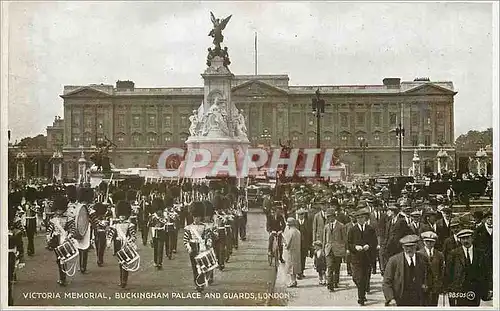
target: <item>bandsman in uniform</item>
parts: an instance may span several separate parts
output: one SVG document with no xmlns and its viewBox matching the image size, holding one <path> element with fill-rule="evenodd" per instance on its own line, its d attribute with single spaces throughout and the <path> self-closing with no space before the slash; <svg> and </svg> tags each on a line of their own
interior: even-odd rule
<svg viewBox="0 0 500 311">
<path fill-rule="evenodd" d="M 193 223 L 185 227 L 184 230 L 183 243 L 189 254 L 193 274 L 193 278 L 197 292 L 204 290 L 203 286 L 199 286 L 201 282 L 200 283 L 199 277 L 206 277 L 199 274 L 195 259 L 196 256 L 203 251 L 212 247 L 212 233 L 203 222 L 204 212 L 204 206 L 202 202 L 198 201 L 193 201 L 191 209 L 191 215 L 193 219 Z"/>
<path fill-rule="evenodd" d="M 51 249 L 55 249 L 67 240 L 71 240 L 75 232 L 75 225 L 74 220 L 66 215 L 66 213 L 68 206 L 68 199 L 61 195 L 58 195 L 54 198 L 53 207 L 55 214 L 48 224 L 47 236 L 47 240 Z M 56 282 L 61 286 L 66 286 L 66 273 L 62 270 L 66 270 L 65 264 L 61 264 L 55 252 L 56 258 L 59 274 L 59 280 Z"/>
<path fill-rule="evenodd" d="M 106 247 L 106 232 L 109 226 L 109 222 L 106 216 L 107 214 L 107 207 L 102 203 L 99 202 L 94 205 L 95 213 L 95 222 L 93 225 L 94 234 L 95 238 L 95 246 L 97 258 L 97 263 L 98 267 L 102 267 L 104 262 L 104 254 Z"/>
<path fill-rule="evenodd" d="M 454 306 L 479 306 L 481 300 L 487 301 L 492 299 L 493 280 L 493 276 L 489 273 L 487 260 L 483 250 L 479 249 L 473 245 L 473 230 L 469 229 L 463 229 L 456 234 L 461 245 L 450 253 L 450 260 L 446 264 L 448 291 L 448 296 L 455 301 Z M 466 293 L 466 297 L 462 296 Z"/>
<path fill-rule="evenodd" d="M 18 192 L 9 193 L 8 208 L 8 306 L 14 306 L 13 297 L 13 286 L 15 274 L 15 270 L 23 268 L 25 264 L 24 259 L 24 252 L 23 239 L 24 229 L 20 220 L 16 214 L 17 208 L 21 202 L 21 194 Z"/>
<path fill-rule="evenodd" d="M 387 263 L 384 274 L 383 286 L 383 290 L 386 302 L 385 303 L 386 306 L 393 306 L 395 301 L 396 306 L 424 306 L 426 296 L 431 280 L 431 273 L 428 259 L 422 254 L 417 252 L 417 245 L 420 239 L 417 235 L 407 235 L 399 241 L 404 251 L 391 257 Z"/>
<path fill-rule="evenodd" d="M 211 236 L 214 241 L 217 233 L 217 227 L 214 222 L 214 210 L 213 206 L 211 202 L 207 200 L 208 201 L 203 201 L 205 211 L 204 212 L 204 219 L 203 221 L 205 225 L 207 230 L 211 231 Z M 208 273 L 208 283 L 211 284 L 213 283 L 214 274 L 214 270 L 213 270 Z"/>
<path fill-rule="evenodd" d="M 152 231 L 152 240 L 154 256 L 154 260 L 155 266 L 158 270 L 162 269 L 163 258 L 165 241 L 165 229 L 166 221 L 164 217 L 164 208 L 165 210 L 164 201 L 160 197 L 154 198 L 151 204 L 151 209 L 152 213 L 148 225 Z"/>
<path fill-rule="evenodd" d="M 131 212 L 131 207 L 129 203 L 125 201 L 118 201 L 116 208 L 116 214 L 118 217 L 108 229 L 107 238 L 107 246 L 110 247 L 112 241 L 114 248 L 114 256 L 126 243 L 130 243 L 132 247 L 136 248 L 135 244 L 136 236 L 136 226 L 128 220 L 130 216 Z M 120 281 L 119 286 L 123 288 L 127 286 L 129 272 L 123 268 L 124 267 L 119 263 L 120 275 Z"/>
<path fill-rule="evenodd" d="M 425 306 L 432 306 L 437 307 L 438 305 L 439 296 L 443 291 L 445 265 L 443 253 L 434 248 L 438 237 L 436 233 L 432 231 L 426 231 L 421 234 L 421 237 L 424 243 L 424 246 L 419 252 L 424 255 L 429 261 L 430 268 L 432 280 L 430 283 L 430 286 L 428 290 L 426 299 Z"/>
<path fill-rule="evenodd" d="M 165 230 L 166 234 L 165 239 L 165 253 L 168 258 L 172 260 L 173 253 L 176 253 L 177 249 L 177 244 L 179 225 L 179 218 L 174 206 L 174 201 L 172 196 L 170 192 L 168 192 L 164 199 L 165 208 L 164 217 L 165 215 L 166 225 Z"/>
<path fill-rule="evenodd" d="M 37 215 L 40 211 L 40 207 L 36 203 L 38 196 L 38 191 L 32 187 L 27 187 L 25 194 L 25 205 L 23 209 L 25 213 L 25 230 L 28 242 L 27 245 L 27 255 L 31 257 L 35 254 L 34 238 L 37 230 Z"/>
<path fill-rule="evenodd" d="M 89 227 L 85 234 L 79 241 L 80 242 L 76 244 L 79 252 L 79 263 L 80 271 L 83 275 L 87 272 L 88 254 L 91 245 L 90 241 L 92 240 L 92 232 L 91 228 L 93 222 L 95 225 L 95 210 L 91 206 L 94 199 L 94 192 L 92 188 L 86 187 L 80 187 L 77 192 L 77 197 L 78 203 L 74 205 L 76 207 L 80 205 L 87 210 L 87 214 L 89 217 Z M 86 244 L 88 243 L 85 241 L 89 241 L 88 247 Z M 74 218 L 75 223 L 77 218 Z"/>
</svg>

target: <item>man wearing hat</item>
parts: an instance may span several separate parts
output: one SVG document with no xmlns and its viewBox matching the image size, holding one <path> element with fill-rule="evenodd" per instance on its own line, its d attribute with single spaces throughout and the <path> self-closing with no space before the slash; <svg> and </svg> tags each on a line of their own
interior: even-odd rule
<svg viewBox="0 0 500 311">
<path fill-rule="evenodd" d="M 132 244 L 132 247 L 136 248 L 135 244 L 136 238 L 136 226 L 128 220 L 131 214 L 131 208 L 130 204 L 126 201 L 122 200 L 117 202 L 116 209 L 116 215 L 118 216 L 118 220 L 114 221 L 112 226 L 109 227 L 107 235 L 108 248 L 113 242 L 114 250 L 114 256 L 125 244 L 129 243 Z M 125 288 L 127 284 L 128 280 L 129 271 L 125 270 L 121 264 L 119 265 L 120 273 L 120 280 L 119 287 Z"/>
<path fill-rule="evenodd" d="M 444 256 L 440 251 L 435 249 L 435 244 L 438 237 L 436 233 L 432 231 L 426 231 L 421 234 L 421 237 L 424 242 L 424 248 L 419 251 L 428 258 L 431 272 L 432 276 L 432 280 L 431 285 L 427 293 L 426 301 L 425 306 L 437 306 L 438 304 L 439 295 L 443 292 L 444 271 L 445 267 Z"/>
<path fill-rule="evenodd" d="M 268 216 L 266 226 L 267 231 L 270 235 L 269 234 L 268 249 L 268 255 L 271 256 L 272 254 L 272 249 L 273 241 L 275 237 L 271 232 L 283 232 L 286 226 L 285 217 L 284 219 L 283 213 L 281 209 L 276 209 L 276 211 Z M 282 234 L 277 234 L 276 236 L 278 239 L 279 254 L 281 263 L 285 262 L 283 259 L 283 243 Z"/>
<path fill-rule="evenodd" d="M 366 293 L 369 287 L 370 278 L 373 259 L 377 255 L 377 250 L 376 248 L 378 244 L 375 229 L 366 223 L 369 217 L 370 213 L 367 208 L 363 208 L 354 213 L 358 222 L 348 231 L 347 243 L 350 256 L 353 281 L 356 285 L 358 289 L 358 304 L 364 307 L 366 300 Z"/>
<path fill-rule="evenodd" d="M 435 244 L 436 249 L 443 251 L 443 245 L 445 240 L 451 235 L 450 222 L 453 214 L 451 208 L 448 206 L 442 205 L 439 210 L 439 212 L 442 216 L 442 218 L 436 221 L 436 234 L 438 235 L 438 239 L 436 242 L 436 246 Z"/>
<path fill-rule="evenodd" d="M 164 208 L 165 210 L 164 201 L 158 197 L 153 199 L 151 205 L 152 215 L 149 220 L 148 225 L 152 231 L 152 239 L 154 260 L 154 264 L 157 270 L 162 270 L 162 266 L 164 253 L 165 237 L 165 227 L 166 221 L 164 217 Z"/>
<path fill-rule="evenodd" d="M 75 236 L 77 247 L 79 251 L 79 263 L 80 271 L 82 274 L 86 273 L 87 268 L 88 256 L 88 251 L 91 246 L 90 240 L 91 242 L 92 236 L 91 223 L 95 221 L 95 211 L 89 207 L 92 202 L 93 204 L 94 196 L 94 192 L 92 188 L 88 187 L 80 187 L 77 192 L 77 203 L 75 200 L 72 204 L 72 206 L 75 210 L 78 208 L 85 208 L 89 217 L 89 221 L 87 230 L 83 236 Z M 78 220 L 76 213 L 73 213 L 74 217 L 75 225 Z"/>
<path fill-rule="evenodd" d="M 198 254 L 212 248 L 213 242 L 213 234 L 202 221 L 205 213 L 205 209 L 204 204 L 200 201 L 194 201 L 191 205 L 191 215 L 193 219 L 193 222 L 185 227 L 184 230 L 183 243 L 189 254 L 193 274 L 193 278 L 195 285 L 197 291 L 202 291 L 204 287 L 203 283 L 208 282 L 208 276 L 200 274 L 197 268 L 195 258 Z"/>
<path fill-rule="evenodd" d="M 25 191 L 25 206 L 22 208 L 25 213 L 25 230 L 28 242 L 27 247 L 27 255 L 31 257 L 35 254 L 34 238 L 36 233 L 37 227 L 37 215 L 40 211 L 40 207 L 36 203 L 38 196 L 38 191 L 32 187 L 28 187 Z"/>
<path fill-rule="evenodd" d="M 298 221 L 297 228 L 301 234 L 301 272 L 297 275 L 298 279 L 304 278 L 305 262 L 308 255 L 312 248 L 312 231 L 306 218 L 307 210 L 301 208 L 296 212 L 297 216 L 297 223 Z"/>
<path fill-rule="evenodd" d="M 324 228 L 327 221 L 326 211 L 327 209 L 327 205 L 323 203 L 318 203 L 320 206 L 321 211 L 315 214 L 312 227 L 313 240 L 319 240 L 324 244 L 323 238 Z"/>
<path fill-rule="evenodd" d="M 327 263 L 327 286 L 330 291 L 334 291 L 334 289 L 338 287 L 339 281 L 340 267 L 342 259 L 345 255 L 345 245 L 347 238 L 343 224 L 336 220 L 335 215 L 335 210 L 331 208 L 326 211 L 327 222 L 324 229 L 323 241 Z"/>
<path fill-rule="evenodd" d="M 72 238 L 75 232 L 75 224 L 73 219 L 65 215 L 68 206 L 68 202 L 65 196 L 58 195 L 54 198 L 53 207 L 55 214 L 53 218 L 49 221 L 47 232 L 47 240 L 49 245 L 51 249 L 56 249 L 60 245 L 66 240 Z M 59 279 L 57 283 L 62 286 L 66 286 L 66 273 L 62 271 L 66 268 L 60 262 L 56 255 L 56 262 L 58 266 L 59 274 Z"/>
<path fill-rule="evenodd" d="M 385 269 L 383 284 L 383 290 L 386 302 L 385 305 L 390 306 L 395 302 L 397 306 L 423 306 L 425 302 L 426 294 L 431 281 L 431 275 L 429 263 L 425 255 L 417 252 L 417 244 L 421 238 L 413 234 L 404 236 L 399 241 L 403 248 L 403 252 L 390 257 Z"/>
<path fill-rule="evenodd" d="M 474 231 L 473 238 L 474 244 L 478 249 L 482 249 L 487 259 L 488 267 L 488 271 L 490 271 L 490 274 L 493 274 L 493 240 L 492 236 L 493 230 L 493 221 L 492 212 L 489 210 L 483 214 L 483 219 L 481 225 L 477 227 Z"/>
<path fill-rule="evenodd" d="M 99 202 L 94 205 L 95 214 L 94 212 L 93 214 L 95 218 L 92 222 L 92 227 L 94 231 L 95 241 L 95 247 L 96 251 L 97 263 L 98 267 L 102 267 L 104 262 L 104 253 L 106 246 L 106 232 L 109 226 L 109 222 L 106 218 L 107 211 L 107 207 L 102 203 Z"/>
<path fill-rule="evenodd" d="M 487 260 L 482 250 L 479 249 L 473 245 L 473 230 L 469 229 L 463 229 L 456 233 L 461 245 L 450 253 L 450 260 L 447 264 L 447 282 L 448 286 L 447 290 L 450 298 L 455 300 L 455 306 L 480 306 L 480 300 L 491 300 L 492 296 L 493 276 L 489 273 Z"/>
<path fill-rule="evenodd" d="M 302 273 L 301 258 L 301 234 L 297 227 L 297 221 L 292 217 L 287 218 L 287 227 L 283 234 L 284 253 L 285 261 L 285 269 L 286 273 L 290 276 L 290 282 L 287 287 L 297 287 L 297 274 Z"/>
<path fill-rule="evenodd" d="M 404 236 L 413 234 L 413 230 L 411 228 L 411 222 L 410 217 L 407 216 L 405 212 L 401 212 L 401 209 L 394 205 L 390 205 L 389 208 L 390 219 L 386 226 L 386 240 L 384 253 L 387 260 L 392 256 L 400 252 L 401 251 L 400 240 Z M 408 210 L 407 206 L 405 210 Z"/>
<path fill-rule="evenodd" d="M 386 212 L 386 208 L 384 203 L 381 199 L 377 199 L 374 203 L 374 210 L 371 212 L 369 221 L 370 225 L 374 228 L 377 236 L 377 242 L 380 247 L 379 248 L 373 262 L 372 268 L 374 275 L 376 272 L 376 266 L 377 258 L 380 264 L 380 267 L 382 267 L 382 257 L 383 255 L 381 246 L 385 237 L 385 230 L 386 224 L 388 217 Z"/>
<path fill-rule="evenodd" d="M 344 225 L 345 232 L 345 236 L 348 236 L 348 234 L 351 228 L 357 224 L 356 213 L 356 212 L 351 210 L 348 214 L 350 221 Z M 345 258 L 347 273 L 350 277 L 352 275 L 351 258 L 351 256 L 348 243 L 346 243 L 346 256 Z"/>
</svg>

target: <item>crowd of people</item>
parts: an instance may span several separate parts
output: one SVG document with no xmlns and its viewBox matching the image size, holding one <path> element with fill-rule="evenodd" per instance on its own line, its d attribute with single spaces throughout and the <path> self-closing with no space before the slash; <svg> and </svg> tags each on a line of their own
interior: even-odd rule
<svg viewBox="0 0 500 311">
<path fill-rule="evenodd" d="M 308 185 L 300 184 L 281 187 L 266 194 L 263 205 L 267 215 L 267 232 L 283 232 L 278 238 L 281 259 L 289 276 L 289 287 L 297 287 L 304 275 L 306 256 L 313 258 L 320 286 L 325 286 L 333 293 L 339 286 L 340 267 L 343 262 L 347 265 L 347 271 L 358 288 L 358 305 L 365 305 L 366 293 L 370 293 L 370 279 L 372 274 L 380 273 L 383 277 L 383 289 L 386 305 L 411 306 L 437 306 L 439 295 L 447 293 L 450 306 L 479 306 L 481 300 L 491 300 L 493 285 L 493 225 L 491 208 L 459 213 L 444 196 L 438 195 L 431 201 L 412 199 L 405 190 L 398 198 L 385 199 L 380 187 L 362 183 L 350 187 L 340 184 L 321 184 Z M 272 243 L 275 236 L 270 234 L 268 255 L 272 254 Z"/>
<path fill-rule="evenodd" d="M 214 282 L 213 269 L 223 270 L 234 250 L 238 249 L 238 240 L 246 241 L 247 206 L 244 191 L 226 182 L 165 182 L 135 187 L 131 185 L 109 186 L 103 181 L 98 188 L 91 188 L 89 184 L 73 185 L 56 184 L 42 185 L 11 184 L 8 203 L 9 252 L 9 305 L 14 305 L 12 291 L 17 269 L 23 268 L 26 262 L 24 240 L 27 239 L 26 255 L 31 257 L 41 250 L 35 250 L 35 235 L 45 230 L 47 243 L 45 248 L 55 254 L 56 264 L 54 268 L 59 271 L 57 283 L 61 286 L 68 286 L 67 277 L 72 277 L 78 269 L 84 276 L 88 270 L 88 251 L 95 249 L 98 267 L 103 267 L 105 259 L 105 249 L 113 247 L 113 255 L 117 260 L 117 266 L 120 273 L 119 286 L 123 288 L 127 286 L 130 272 L 136 272 L 140 263 L 139 243 L 153 247 L 154 267 L 162 271 L 164 257 L 171 259 L 177 251 L 178 234 L 182 231 L 184 245 L 189 254 L 195 288 L 198 292 Z M 141 252 L 148 250 L 142 247 Z"/>
</svg>

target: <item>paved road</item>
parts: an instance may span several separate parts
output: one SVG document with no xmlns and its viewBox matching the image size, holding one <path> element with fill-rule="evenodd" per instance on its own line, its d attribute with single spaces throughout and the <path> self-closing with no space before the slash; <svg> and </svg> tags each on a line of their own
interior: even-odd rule
<svg viewBox="0 0 500 311">
<path fill-rule="evenodd" d="M 116 258 L 112 256 L 111 249 L 106 251 L 104 266 L 99 268 L 96 264 L 95 250 L 90 251 L 88 265 L 88 274 L 83 275 L 78 272 L 70 279 L 67 287 L 60 287 L 56 282 L 58 274 L 54 254 L 44 248 L 45 238 L 43 234 L 36 237 L 36 256 L 26 258 L 26 267 L 18 272 L 18 280 L 14 286 L 14 305 L 35 306 L 112 306 L 117 305 L 140 306 L 204 306 L 262 306 L 266 304 L 266 295 L 275 278 L 275 272 L 269 266 L 267 260 L 267 234 L 265 228 L 265 216 L 257 211 L 250 211 L 248 215 L 248 240 L 240 243 L 223 272 L 216 270 L 214 284 L 205 290 L 200 298 L 195 291 L 187 254 L 180 241 L 182 234 L 180 234 L 178 252 L 172 260 L 164 259 L 163 270 L 157 271 L 153 265 L 153 249 L 140 245 L 141 265 L 140 271 L 130 274 L 127 289 L 122 289 L 117 285 L 119 281 L 119 272 Z M 164 294 L 163 298 L 153 297 L 149 299 L 127 299 L 127 295 L 132 295 L 137 293 Z M 77 296 L 91 293 L 104 296 L 104 298 L 86 298 Z M 40 293 L 40 297 L 28 296 L 33 293 Z M 55 298 L 47 298 L 50 293 Z"/>
<path fill-rule="evenodd" d="M 299 280 L 297 288 L 287 288 L 288 279 L 284 271 L 284 265 L 281 265 L 278 271 L 275 290 L 277 292 L 284 293 L 282 296 L 289 298 L 275 304 L 285 304 L 291 307 L 302 307 L 309 306 L 326 307 L 337 306 L 360 307 L 357 303 L 357 290 L 351 276 L 347 276 L 346 265 L 342 262 L 339 288 L 332 293 L 328 291 L 326 287 L 318 284 L 318 278 L 317 273 L 313 268 L 313 259 L 307 258 L 306 264 L 305 279 Z M 366 307 L 383 307 L 385 302 L 382 290 L 382 278 L 380 274 L 371 275 L 371 290 L 367 297 Z M 481 302 L 481 306 L 493 307 L 493 301 Z M 438 306 L 443 306 L 443 301 L 441 295 Z M 445 299 L 445 306 L 449 306 L 447 299 Z"/>
</svg>

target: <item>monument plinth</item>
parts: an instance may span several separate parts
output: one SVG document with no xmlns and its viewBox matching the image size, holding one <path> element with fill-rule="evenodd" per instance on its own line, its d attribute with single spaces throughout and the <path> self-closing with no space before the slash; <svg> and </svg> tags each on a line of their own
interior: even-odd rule
<svg viewBox="0 0 500 311">
<path fill-rule="evenodd" d="M 230 167 L 234 166 L 238 172 L 241 171 L 241 165 L 250 143 L 247 136 L 247 130 L 245 118 L 242 111 L 238 110 L 231 99 L 231 87 L 234 76 L 228 68 L 230 62 L 227 47 L 222 48 L 223 37 L 222 32 L 231 17 L 221 20 L 215 18 L 211 12 L 212 20 L 214 27 L 209 34 L 213 39 L 214 48 L 208 48 L 207 63 L 207 68 L 202 75 L 204 82 L 204 100 L 198 110 L 193 111 L 193 115 L 189 119 L 191 123 L 189 130 L 191 136 L 186 140 L 187 150 L 185 160 L 181 163 L 180 170 L 182 176 L 193 178 L 203 178 L 216 175 L 213 171 L 215 165 L 222 157 L 228 159 L 222 163 Z M 186 171 L 186 162 L 202 156 L 196 151 L 201 150 L 207 150 L 210 154 L 209 163 L 202 168 L 197 168 L 192 171 Z"/>
</svg>

